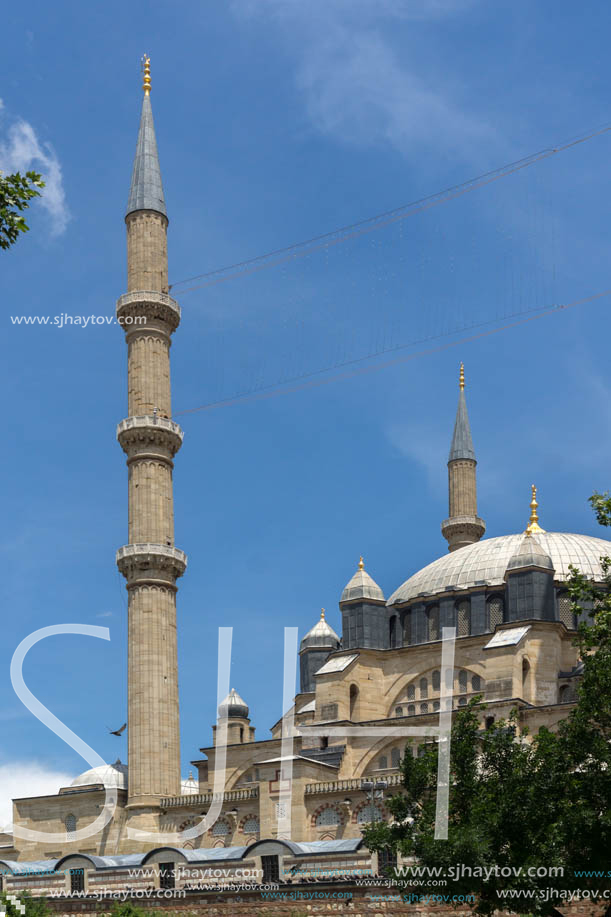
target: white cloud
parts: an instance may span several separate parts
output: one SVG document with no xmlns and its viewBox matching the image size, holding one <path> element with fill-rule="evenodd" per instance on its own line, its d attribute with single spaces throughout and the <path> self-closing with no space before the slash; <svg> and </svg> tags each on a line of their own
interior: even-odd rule
<svg viewBox="0 0 611 917">
<path fill-rule="evenodd" d="M 98 618 L 107 618 L 113 616 L 113 612 L 109 611 L 99 613 L 95 616 Z"/>
<path fill-rule="evenodd" d="M 70 785 L 74 775 L 48 769 L 42 765 L 29 761 L 12 761 L 14 762 L 0 764 L 0 830 L 9 830 L 12 823 L 12 799 L 17 798 L 52 794 L 56 794 L 60 787 Z"/>
<path fill-rule="evenodd" d="M 41 143 L 32 125 L 20 118 L 8 128 L 5 141 L 0 141 L 0 171 L 9 174 L 16 171 L 23 172 L 33 170 L 41 173 L 46 185 L 42 192 L 40 203 L 50 216 L 51 226 L 51 233 L 54 237 L 64 232 L 70 217 L 63 186 L 61 165 L 50 143 Z"/>
<path fill-rule="evenodd" d="M 462 157 L 471 158 L 479 143 L 495 141 L 494 131 L 456 98 L 456 76 L 447 72 L 447 60 L 426 78 L 411 66 L 409 48 L 401 46 L 400 55 L 393 45 L 393 21 L 435 19 L 465 11 L 476 0 L 310 0 L 306 3 L 295 0 L 238 0 L 233 6 L 234 13 L 243 19 L 268 18 L 281 32 L 295 62 L 295 82 L 302 93 L 309 119 L 317 130 L 350 143 L 361 145 L 388 145 L 406 154 L 421 154 L 423 147 L 440 147 Z M 413 41 L 418 40 L 415 25 Z"/>
</svg>

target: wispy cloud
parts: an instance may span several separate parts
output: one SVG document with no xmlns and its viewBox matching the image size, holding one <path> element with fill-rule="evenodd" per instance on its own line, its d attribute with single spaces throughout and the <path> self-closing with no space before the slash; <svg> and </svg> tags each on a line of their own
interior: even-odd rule
<svg viewBox="0 0 611 917">
<path fill-rule="evenodd" d="M 26 120 L 18 119 L 8 126 L 5 132 L 5 139 L 0 141 L 0 170 L 6 174 L 18 171 L 23 173 L 28 170 L 35 170 L 41 173 L 46 184 L 39 201 L 50 217 L 51 236 L 56 236 L 64 233 L 70 217 L 63 185 L 61 165 L 51 145 L 46 142 L 41 143 L 34 128 Z M 0 102 L 0 111 L 3 106 Z"/>
<path fill-rule="evenodd" d="M 95 616 L 98 618 L 107 618 L 113 616 L 113 612 L 109 611 L 99 613 Z"/>
<path fill-rule="evenodd" d="M 6 763 L 0 764 L 0 830 L 10 830 L 13 816 L 11 799 L 17 798 L 53 794 L 57 793 L 60 787 L 70 785 L 74 775 L 50 769 L 41 764 L 30 761 L 13 761 Z"/>
<path fill-rule="evenodd" d="M 280 31 L 295 62 L 295 82 L 303 95 L 305 107 L 312 125 L 321 132 L 351 144 L 391 146 L 405 154 L 421 154 L 424 147 L 443 144 L 457 155 L 468 158 L 479 143 L 495 141 L 493 129 L 456 98 L 456 76 L 441 68 L 425 77 L 409 65 L 404 47 L 400 57 L 393 44 L 393 22 L 397 20 L 433 20 L 464 12 L 475 0 L 315 0 L 305 3 L 294 0 L 241 0 L 233 5 L 234 14 L 244 20 L 267 17 Z"/>
</svg>

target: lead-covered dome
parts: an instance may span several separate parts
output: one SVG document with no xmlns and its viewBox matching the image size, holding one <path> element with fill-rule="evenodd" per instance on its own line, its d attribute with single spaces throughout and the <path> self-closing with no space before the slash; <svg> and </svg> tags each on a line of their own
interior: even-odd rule
<svg viewBox="0 0 611 917">
<path fill-rule="evenodd" d="M 512 558 L 520 553 L 525 533 L 486 539 L 445 555 L 416 573 L 404 582 L 390 597 L 387 604 L 401 604 L 420 597 L 428 597 L 441 594 L 447 591 L 504 585 L 505 575 Z M 573 565 L 589 578 L 600 581 L 603 576 L 600 556 L 611 556 L 611 542 L 597 537 L 567 533 L 540 532 L 536 536 L 539 546 L 551 560 L 555 572 L 554 579 L 561 582 L 569 578 L 569 565 Z"/>
<path fill-rule="evenodd" d="M 371 600 L 384 602 L 385 598 L 382 589 L 364 569 L 364 564 L 363 559 L 361 556 L 357 570 L 345 587 L 340 598 L 340 604 L 346 602 L 358 600 Z"/>
<path fill-rule="evenodd" d="M 245 701 L 240 697 L 236 690 L 232 688 L 229 693 L 218 708 L 218 713 L 220 717 L 235 717 L 248 718 L 249 712 L 249 708 Z"/>
<path fill-rule="evenodd" d="M 301 641 L 300 646 L 300 651 L 313 647 L 328 648 L 333 651 L 338 648 L 340 644 L 340 639 L 338 635 L 328 623 L 325 618 L 325 610 L 322 608 L 320 619 L 308 632 Z"/>
<path fill-rule="evenodd" d="M 121 789 L 127 789 L 127 779 L 128 767 L 118 759 L 115 763 L 102 765 L 86 771 L 74 779 L 71 784 L 72 787 L 81 786 L 103 785 L 105 787 Z"/>
</svg>

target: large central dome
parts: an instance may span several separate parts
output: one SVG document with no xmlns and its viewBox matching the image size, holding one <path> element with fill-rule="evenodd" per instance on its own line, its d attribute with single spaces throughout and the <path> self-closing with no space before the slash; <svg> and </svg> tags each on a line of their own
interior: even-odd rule
<svg viewBox="0 0 611 917">
<path fill-rule="evenodd" d="M 513 555 L 518 552 L 524 537 L 524 533 L 487 539 L 464 547 L 441 557 L 407 579 L 390 597 L 387 604 L 402 604 L 423 595 L 427 597 L 443 593 L 450 589 L 459 590 L 483 586 L 498 586 L 503 584 L 506 570 Z M 569 565 L 573 565 L 588 577 L 600 581 L 603 575 L 600 556 L 611 556 L 611 542 L 600 538 L 578 534 L 545 532 L 536 534 L 537 541 L 552 560 L 555 572 L 554 580 L 565 581 L 569 578 Z"/>
</svg>

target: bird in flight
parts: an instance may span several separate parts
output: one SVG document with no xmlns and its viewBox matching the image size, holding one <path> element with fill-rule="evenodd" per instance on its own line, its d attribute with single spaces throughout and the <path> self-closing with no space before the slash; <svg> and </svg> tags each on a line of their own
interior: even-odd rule
<svg viewBox="0 0 611 917">
<path fill-rule="evenodd" d="M 116 736 L 121 736 L 121 735 L 127 727 L 127 723 L 124 723 L 119 729 L 115 730 L 110 730 L 108 726 L 107 729 L 109 729 L 109 733 Z"/>
</svg>

